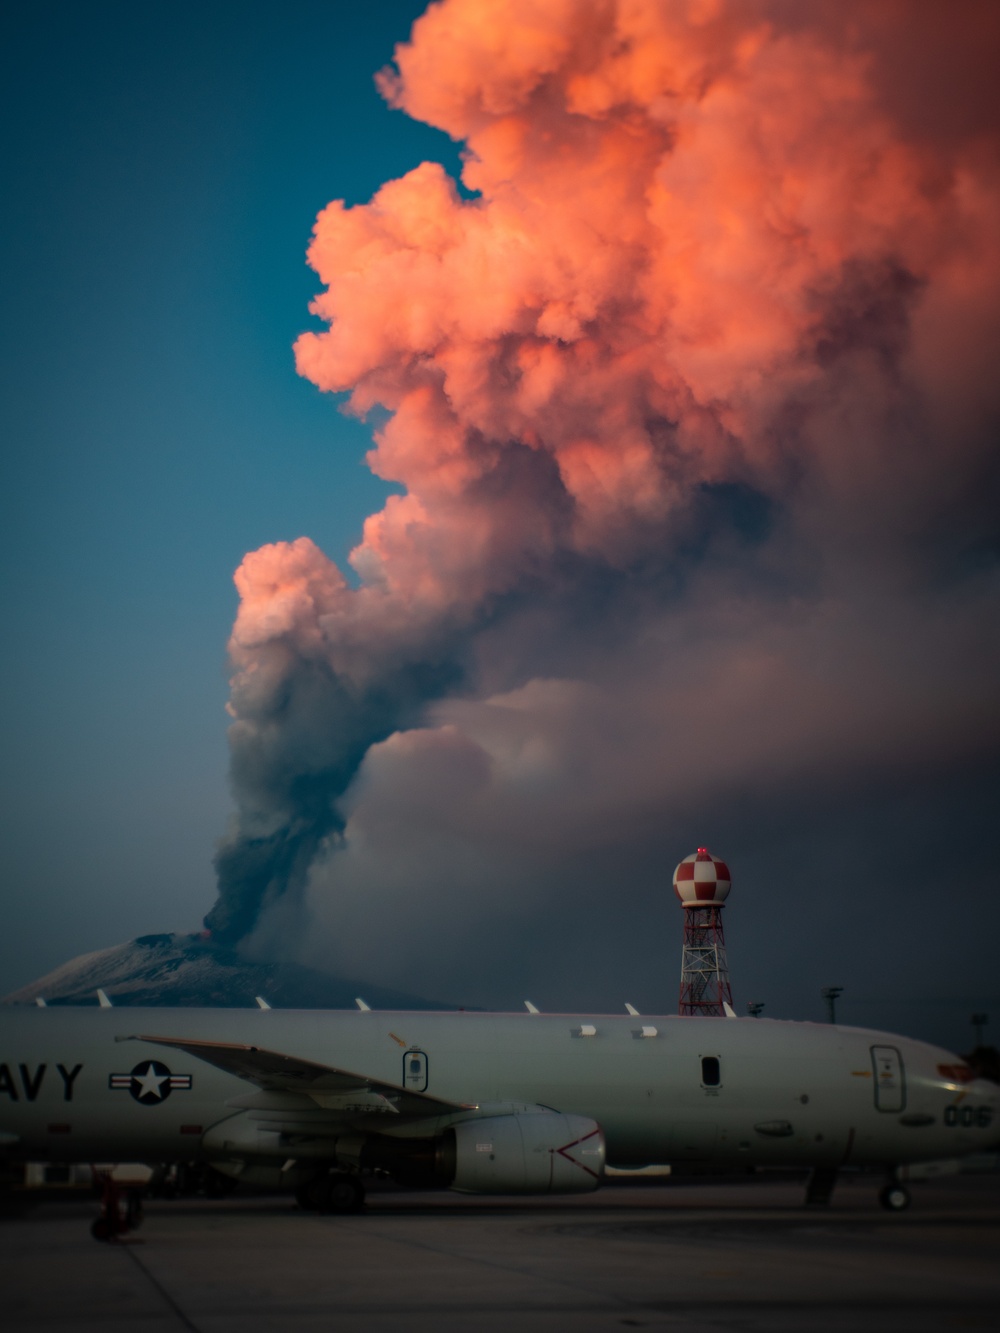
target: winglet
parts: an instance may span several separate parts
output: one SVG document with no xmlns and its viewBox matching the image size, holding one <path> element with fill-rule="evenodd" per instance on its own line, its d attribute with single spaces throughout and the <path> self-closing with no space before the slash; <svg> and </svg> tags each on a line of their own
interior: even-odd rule
<svg viewBox="0 0 1000 1333">
<path fill-rule="evenodd" d="M 626 1002 L 625 1007 L 628 1014 L 633 1017 L 636 1017 L 640 1016 L 639 1011 L 630 1003 Z"/>
<path fill-rule="evenodd" d="M 41 996 L 35 996 L 35 1002 L 36 1006 L 41 1007 L 47 1007 L 45 999 Z"/>
<path fill-rule="evenodd" d="M 105 1009 L 109 1009 L 113 1007 L 112 1002 L 106 993 L 102 988 L 97 988 L 96 993 L 98 998 L 99 1006 Z"/>
<path fill-rule="evenodd" d="M 531 1002 L 525 999 L 524 1003 L 528 1013 L 536 1015 L 540 1012 L 536 1006 Z"/>
<path fill-rule="evenodd" d="M 725 1017 L 730 1018 L 737 1018 L 738 1016 L 731 1006 L 727 1002 L 723 1001 L 723 1006 Z"/>
<path fill-rule="evenodd" d="M 258 995 L 255 998 L 256 1003 L 260 1010 L 265 1011 L 269 1011 L 272 1007 L 264 998 Z"/>
<path fill-rule="evenodd" d="M 361 997 L 356 997 L 355 1002 L 360 1012 L 372 1012 L 370 1007 Z"/>
</svg>

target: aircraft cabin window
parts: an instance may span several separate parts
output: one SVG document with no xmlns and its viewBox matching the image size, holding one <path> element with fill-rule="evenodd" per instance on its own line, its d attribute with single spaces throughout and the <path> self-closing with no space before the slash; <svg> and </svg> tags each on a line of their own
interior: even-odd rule
<svg viewBox="0 0 1000 1333">
<path fill-rule="evenodd" d="M 702 1057 L 701 1062 L 702 1084 L 707 1087 L 718 1087 L 721 1081 L 720 1068 L 720 1060 L 716 1057 Z"/>
</svg>

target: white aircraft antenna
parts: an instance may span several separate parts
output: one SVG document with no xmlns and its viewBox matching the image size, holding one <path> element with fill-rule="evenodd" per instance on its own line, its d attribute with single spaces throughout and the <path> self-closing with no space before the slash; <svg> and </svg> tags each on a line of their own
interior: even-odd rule
<svg viewBox="0 0 1000 1333">
<path fill-rule="evenodd" d="M 113 1007 L 112 1002 L 106 993 L 102 988 L 97 988 L 96 993 L 98 998 L 99 1006 L 105 1009 L 109 1009 Z"/>
<path fill-rule="evenodd" d="M 541 1011 L 531 1002 L 525 999 L 524 1004 L 529 1014 L 537 1015 Z"/>
<path fill-rule="evenodd" d="M 723 1001 L 723 1007 L 725 1018 L 737 1018 L 738 1016 L 734 1010 L 727 1001 Z"/>
<path fill-rule="evenodd" d="M 625 1008 L 628 1014 L 633 1017 L 637 1017 L 640 1016 L 639 1012 L 631 1003 L 625 1002 Z"/>
<path fill-rule="evenodd" d="M 370 1007 L 361 997 L 356 997 L 355 1002 L 359 1010 L 363 1012 L 372 1012 Z"/>
<path fill-rule="evenodd" d="M 47 1007 L 46 1002 L 44 998 L 40 996 L 35 996 L 35 1002 L 36 1006 L 41 1007 Z"/>
<path fill-rule="evenodd" d="M 270 1011 L 272 1007 L 264 998 L 258 995 L 255 998 L 256 1003 L 260 1010 L 265 1011 Z"/>
</svg>

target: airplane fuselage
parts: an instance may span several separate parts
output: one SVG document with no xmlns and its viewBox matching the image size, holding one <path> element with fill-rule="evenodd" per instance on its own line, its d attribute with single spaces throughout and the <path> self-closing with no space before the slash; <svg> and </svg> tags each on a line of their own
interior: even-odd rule
<svg viewBox="0 0 1000 1333">
<path fill-rule="evenodd" d="M 267 1157 L 269 1140 L 254 1128 L 252 1112 L 232 1104 L 254 1090 L 247 1082 L 183 1052 L 134 1039 L 158 1036 L 244 1044 L 356 1073 L 469 1107 L 471 1114 L 502 1114 L 518 1107 L 540 1106 L 593 1119 L 605 1132 L 608 1164 L 623 1167 L 662 1162 L 709 1161 L 717 1164 L 897 1165 L 997 1148 L 999 1087 L 974 1078 L 958 1057 L 922 1042 L 862 1029 L 775 1020 L 530 1014 L 51 1008 L 0 1013 L 0 1139 L 9 1155 L 50 1161 L 131 1160 L 158 1162 Z M 401 1132 L 388 1113 L 378 1127 L 391 1134 Z M 286 1146 L 271 1146 L 272 1157 L 293 1155 Z M 304 1150 L 322 1157 L 323 1144 Z M 418 1132 L 434 1132 L 425 1120 Z"/>
</svg>

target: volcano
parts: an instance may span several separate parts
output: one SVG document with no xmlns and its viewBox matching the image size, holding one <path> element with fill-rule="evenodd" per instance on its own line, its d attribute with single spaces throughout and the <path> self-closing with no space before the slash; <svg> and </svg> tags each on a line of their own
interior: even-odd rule
<svg viewBox="0 0 1000 1333">
<path fill-rule="evenodd" d="M 116 1006 L 252 1007 L 258 995 L 277 1008 L 354 1008 L 356 996 L 375 1008 L 428 1010 L 458 1007 L 365 982 L 329 975 L 294 963 L 250 961 L 198 934 L 150 934 L 103 950 L 81 955 L 3 998 L 4 1004 L 32 1004 L 40 996 L 49 1005 L 97 1005 L 97 988 L 103 989 Z"/>
</svg>

